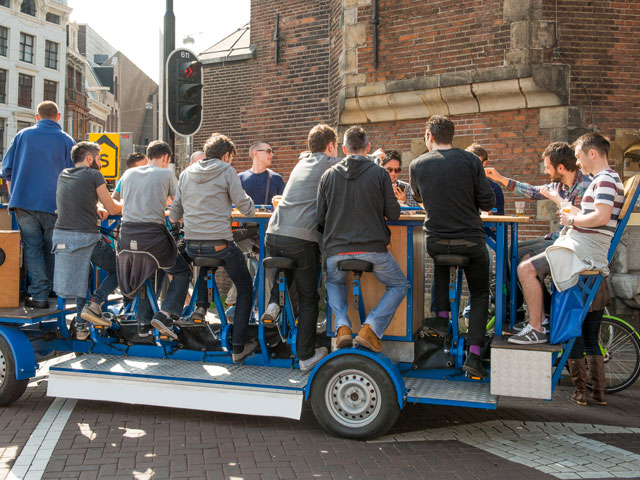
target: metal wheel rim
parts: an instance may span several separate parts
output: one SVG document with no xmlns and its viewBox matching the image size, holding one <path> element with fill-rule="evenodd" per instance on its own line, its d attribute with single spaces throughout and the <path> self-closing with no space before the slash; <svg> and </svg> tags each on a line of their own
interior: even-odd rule
<svg viewBox="0 0 640 480">
<path fill-rule="evenodd" d="M 5 358 L 2 351 L 0 349 L 0 386 L 4 383 L 6 375 L 6 365 Z"/>
<path fill-rule="evenodd" d="M 359 370 L 346 370 L 335 374 L 329 381 L 325 393 L 325 401 L 330 415 L 341 425 L 352 428 L 364 427 L 374 421 L 380 412 L 381 404 L 380 390 L 376 382 L 367 374 Z"/>
</svg>

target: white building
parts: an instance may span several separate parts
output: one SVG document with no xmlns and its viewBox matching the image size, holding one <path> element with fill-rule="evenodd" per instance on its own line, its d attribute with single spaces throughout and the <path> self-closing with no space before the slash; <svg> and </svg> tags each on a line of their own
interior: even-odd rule
<svg viewBox="0 0 640 480">
<path fill-rule="evenodd" d="M 9 143 L 18 131 L 35 123 L 35 109 L 42 100 L 52 100 L 56 102 L 64 120 L 66 55 L 66 27 L 71 9 L 67 5 L 67 0 L 0 0 L 0 154 L 4 154 Z"/>
</svg>

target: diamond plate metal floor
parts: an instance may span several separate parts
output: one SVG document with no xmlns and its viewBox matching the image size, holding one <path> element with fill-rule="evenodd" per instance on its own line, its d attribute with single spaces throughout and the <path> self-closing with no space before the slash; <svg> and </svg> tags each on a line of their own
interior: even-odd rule
<svg viewBox="0 0 640 480">
<path fill-rule="evenodd" d="M 175 381 L 181 381 L 263 386 L 274 388 L 294 389 L 299 390 L 303 389 L 307 382 L 308 374 L 294 369 L 250 366 L 244 365 L 205 363 L 165 359 L 153 359 L 141 357 L 128 357 L 90 354 L 83 355 L 51 367 L 50 372 L 62 372 L 131 377 Z"/>
<path fill-rule="evenodd" d="M 486 383 L 469 381 L 462 381 L 440 380 L 417 378 L 409 378 L 405 377 L 405 383 L 408 390 L 409 390 L 407 400 L 410 403 L 425 403 L 495 409 L 497 405 L 498 396 L 490 394 L 490 384 Z"/>
</svg>

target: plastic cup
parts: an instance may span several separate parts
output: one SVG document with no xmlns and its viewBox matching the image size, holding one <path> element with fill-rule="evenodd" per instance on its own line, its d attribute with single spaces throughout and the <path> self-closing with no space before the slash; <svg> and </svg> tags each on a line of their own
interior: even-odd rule
<svg viewBox="0 0 640 480">
<path fill-rule="evenodd" d="M 282 199 L 282 195 L 277 195 L 272 198 L 273 209 L 277 208 L 278 205 L 280 200 Z"/>
<path fill-rule="evenodd" d="M 516 201 L 515 204 L 516 215 L 519 216 L 524 216 L 525 202 L 521 201 Z"/>
<path fill-rule="evenodd" d="M 571 213 L 571 211 L 572 203 L 569 201 L 564 201 L 560 203 L 561 209 L 561 211 L 565 213 Z"/>
</svg>

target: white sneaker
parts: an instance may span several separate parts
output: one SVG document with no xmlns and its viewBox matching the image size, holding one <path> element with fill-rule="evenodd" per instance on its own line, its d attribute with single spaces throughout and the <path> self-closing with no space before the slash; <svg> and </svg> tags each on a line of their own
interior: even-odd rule
<svg viewBox="0 0 640 480">
<path fill-rule="evenodd" d="M 261 319 L 262 323 L 268 326 L 275 326 L 276 321 L 280 313 L 280 306 L 275 303 L 270 303 L 267 307 Z"/>
<path fill-rule="evenodd" d="M 315 354 L 310 358 L 306 360 L 300 360 L 299 362 L 300 370 L 303 372 L 307 372 L 309 371 L 328 354 L 328 349 L 325 347 L 315 348 Z"/>
</svg>

